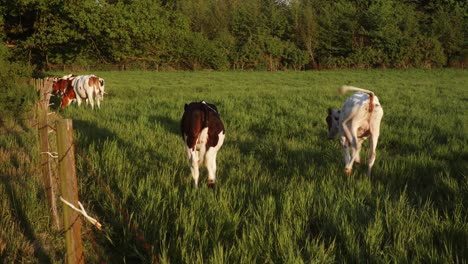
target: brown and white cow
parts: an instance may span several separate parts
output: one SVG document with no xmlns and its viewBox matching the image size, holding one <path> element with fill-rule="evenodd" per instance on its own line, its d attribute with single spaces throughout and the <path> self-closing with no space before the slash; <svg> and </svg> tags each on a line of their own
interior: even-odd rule
<svg viewBox="0 0 468 264">
<path fill-rule="evenodd" d="M 99 109 L 100 107 L 100 102 L 102 98 L 100 88 L 100 82 L 99 78 L 93 75 L 84 75 L 82 76 L 78 76 L 74 79 L 72 84 L 75 90 L 76 95 L 78 95 L 76 98 L 79 107 L 83 99 L 85 99 L 87 104 L 90 104 L 94 110 L 94 100 L 96 96 L 96 102 Z"/>
<path fill-rule="evenodd" d="M 55 94 L 59 94 L 61 97 L 61 101 L 60 108 L 64 108 L 69 105 L 72 101 L 76 100 L 76 94 L 74 90 L 74 88 L 72 84 L 74 79 L 74 77 L 68 76 L 65 78 L 63 77 L 54 82 L 52 86 L 52 93 Z"/>
<path fill-rule="evenodd" d="M 367 90 L 351 86 L 342 86 L 339 93 L 343 94 L 349 91 L 359 91 L 347 99 L 341 109 L 328 109 L 328 115 L 326 119 L 328 126 L 328 135 L 329 139 L 334 139 L 339 132 L 340 136 L 340 142 L 344 151 L 345 173 L 349 176 L 352 172 L 353 162 L 360 163 L 360 158 L 359 154 L 362 146 L 363 141 L 370 137 L 370 149 L 368 161 L 368 175 L 370 176 L 371 172 L 376 156 L 376 148 L 380 132 L 380 125 L 383 114 L 383 110 L 377 97 L 372 91 Z M 349 149 L 350 146 L 352 151 L 350 156 Z"/>
<path fill-rule="evenodd" d="M 71 102 L 76 100 L 80 107 L 82 100 L 86 100 L 86 104 L 91 104 L 91 107 L 94 108 L 94 97 L 99 109 L 100 107 L 100 101 L 103 100 L 104 90 L 104 82 L 102 78 L 99 78 L 93 75 L 86 75 L 80 76 L 70 75 L 66 75 L 53 83 L 53 94 L 60 94 L 62 98 L 60 107 L 63 108 L 69 105 Z"/>
<path fill-rule="evenodd" d="M 208 171 L 208 187 L 214 187 L 216 179 L 216 159 L 217 153 L 223 144 L 225 136 L 225 128 L 215 105 L 202 101 L 200 102 L 193 102 L 189 104 L 185 104 L 184 111 L 181 122 L 181 128 L 182 136 L 184 140 L 187 154 L 191 164 L 191 173 L 194 180 L 194 187 L 198 189 L 199 167 L 204 161 Z"/>
<path fill-rule="evenodd" d="M 68 85 L 64 92 L 63 92 L 61 101 L 60 108 L 64 108 L 70 104 L 71 102 L 75 101 L 77 97 L 76 94 L 74 87 L 72 85 L 72 81 L 71 79 L 68 83 Z"/>
<path fill-rule="evenodd" d="M 64 94 L 67 88 L 72 81 L 76 76 L 71 74 L 60 77 L 54 77 L 54 80 L 52 86 L 52 93 L 55 94 L 59 94 L 61 97 Z"/>
</svg>

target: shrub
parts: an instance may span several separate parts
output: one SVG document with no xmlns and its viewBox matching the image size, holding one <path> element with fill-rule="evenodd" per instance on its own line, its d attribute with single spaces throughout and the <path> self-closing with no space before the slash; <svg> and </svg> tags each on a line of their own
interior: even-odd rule
<svg viewBox="0 0 468 264">
<path fill-rule="evenodd" d="M 21 118 L 25 112 L 29 109 L 36 99 L 37 96 L 33 89 L 27 83 L 31 75 L 31 71 L 24 64 L 8 61 L 8 51 L 5 45 L 0 45 L 0 82 L 2 85 L 0 88 L 0 122 L 7 119 L 14 119 Z"/>
</svg>

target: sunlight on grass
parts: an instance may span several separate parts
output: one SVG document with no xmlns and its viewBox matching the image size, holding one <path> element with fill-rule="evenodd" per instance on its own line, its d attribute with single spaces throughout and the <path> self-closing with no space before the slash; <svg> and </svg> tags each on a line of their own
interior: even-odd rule
<svg viewBox="0 0 468 264">
<path fill-rule="evenodd" d="M 464 70 L 356 70 L 289 72 L 101 72 L 94 73 L 106 79 L 106 95 L 100 109 L 70 106 L 59 113 L 73 120 L 77 148 L 85 157 L 78 155 L 77 173 L 80 184 L 80 195 L 106 225 L 105 235 L 97 241 L 109 262 L 151 263 L 150 253 L 157 254 L 163 263 L 266 263 L 418 262 L 454 263 L 468 258 L 466 247 L 468 237 L 467 210 L 468 192 L 467 165 L 467 90 L 468 76 Z M 345 176 L 341 149 L 337 141 L 327 141 L 325 117 L 328 107 L 340 107 L 347 97 L 338 95 L 337 90 L 344 83 L 372 90 L 379 96 L 384 112 L 374 172 L 370 179 L 366 175 L 367 142 L 363 148 L 362 159 L 364 164 L 358 166 L 351 177 Z M 207 169 L 201 169 L 199 190 L 194 190 L 180 132 L 180 121 L 185 103 L 203 100 L 216 104 L 226 127 L 226 140 L 218 155 L 218 184 L 214 190 L 207 189 Z M 139 229 L 151 248 L 146 251 L 133 228 Z M 14 141 L 2 137 L 1 148 L 14 147 Z M 0 221 L 5 226 L 12 226 L 12 214 Z M 12 206 L 2 200 L 1 212 Z M 0 192 L 4 197 L 8 190 L 1 186 Z M 127 211 L 129 220 L 122 216 L 121 211 Z M 28 197 L 26 202 L 31 204 L 35 197 Z M 2 235 L 1 239 L 9 239 L 10 235 Z M 113 192 L 113 199 L 105 188 Z"/>
</svg>

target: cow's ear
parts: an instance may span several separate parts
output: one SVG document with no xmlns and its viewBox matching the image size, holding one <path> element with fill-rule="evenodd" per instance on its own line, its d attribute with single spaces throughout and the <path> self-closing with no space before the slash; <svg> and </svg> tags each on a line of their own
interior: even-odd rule
<svg viewBox="0 0 468 264">
<path fill-rule="evenodd" d="M 328 115 L 331 115 L 332 113 L 332 108 L 328 108 Z"/>
<path fill-rule="evenodd" d="M 185 103 L 184 108 L 184 110 L 187 110 L 188 105 Z"/>
</svg>

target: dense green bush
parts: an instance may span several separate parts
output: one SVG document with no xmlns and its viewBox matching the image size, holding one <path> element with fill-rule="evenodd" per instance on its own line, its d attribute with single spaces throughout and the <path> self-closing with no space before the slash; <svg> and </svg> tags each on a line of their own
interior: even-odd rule
<svg viewBox="0 0 468 264">
<path fill-rule="evenodd" d="M 7 119 L 20 118 L 30 107 L 34 102 L 37 96 L 33 89 L 28 85 L 28 81 L 31 75 L 31 71 L 23 64 L 16 62 L 9 62 L 8 59 L 9 53 L 6 46 L 4 44 L 0 44 L 0 119 L 0 123 Z"/>
<path fill-rule="evenodd" d="M 0 14 L 5 20 L 3 31 L 8 42 L 15 44 L 13 51 L 17 59 L 46 69 L 56 65 L 92 66 L 106 69 L 110 65 L 119 65 L 122 70 L 133 67 L 144 68 L 158 68 L 165 65 L 178 69 L 288 69 L 352 67 L 437 67 L 462 64 L 466 59 L 467 42 L 468 6 L 465 1 L 457 0 L 433 2 L 385 0 L 363 1 L 338 0 L 334 1 L 318 0 L 281 1 L 275 0 L 245 0 L 241 1 L 221 0 L 180 0 L 168 1 L 138 0 L 134 1 L 114 0 L 83 0 L 75 3 L 59 0 L 24 0 L 12 1 L 0 0 Z"/>
<path fill-rule="evenodd" d="M 0 62 L 0 82 L 3 84 L 0 88 L 0 120 L 13 117 L 20 118 L 24 112 L 26 112 L 37 98 L 37 95 L 31 87 L 27 83 L 27 77 L 30 73 L 24 66 L 17 63 L 12 63 Z"/>
</svg>

